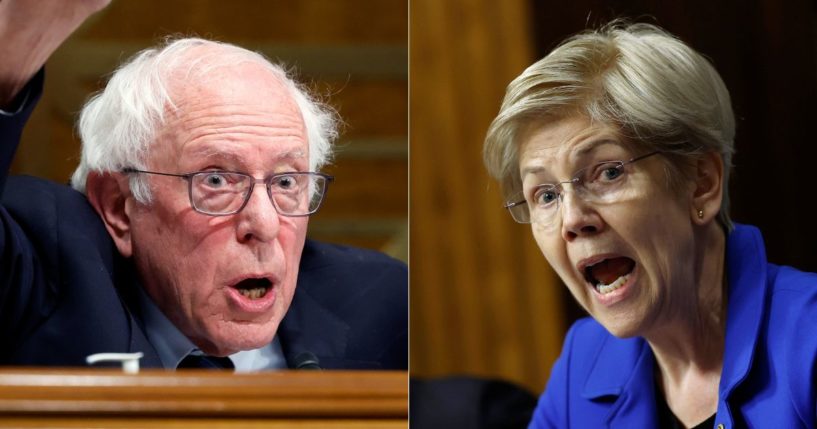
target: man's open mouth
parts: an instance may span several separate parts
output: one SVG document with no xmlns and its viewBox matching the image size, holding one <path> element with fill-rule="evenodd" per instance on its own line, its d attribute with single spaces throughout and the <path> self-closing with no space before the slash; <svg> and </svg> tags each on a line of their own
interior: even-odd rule
<svg viewBox="0 0 817 429">
<path fill-rule="evenodd" d="M 587 281 L 594 286 L 597 291 L 603 295 L 611 292 L 623 286 L 629 277 L 629 274 L 635 269 L 635 261 L 626 257 L 617 257 L 603 260 L 595 264 L 586 266 L 584 270 L 584 276 Z"/>
<path fill-rule="evenodd" d="M 240 294 L 250 299 L 258 299 L 265 296 L 272 287 L 272 282 L 266 278 L 250 278 L 243 280 L 233 286 Z"/>
</svg>

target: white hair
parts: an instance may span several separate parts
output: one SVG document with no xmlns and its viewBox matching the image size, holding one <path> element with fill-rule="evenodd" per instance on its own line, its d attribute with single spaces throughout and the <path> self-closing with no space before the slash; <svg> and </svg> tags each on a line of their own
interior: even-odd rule
<svg viewBox="0 0 817 429">
<path fill-rule="evenodd" d="M 724 191 L 718 220 L 728 231 L 733 226 L 729 217 L 728 181 L 734 147 L 735 121 L 728 92 L 720 76 L 706 58 L 675 37 L 656 26 L 648 24 L 628 24 L 622 21 L 615 21 L 598 30 L 592 30 L 569 38 L 545 57 L 529 67 L 509 85 L 500 111 L 488 130 L 483 152 L 485 164 L 490 174 L 501 183 L 507 196 L 521 189 L 518 152 L 522 131 L 532 124 L 542 124 L 573 115 L 583 115 L 596 122 L 615 126 L 631 143 L 644 149 L 661 151 L 668 160 L 667 169 L 670 187 L 678 189 L 685 179 L 685 166 L 705 152 L 714 152 L 720 155 L 724 164 Z"/>
<path fill-rule="evenodd" d="M 164 45 L 139 52 L 115 71 L 104 89 L 90 98 L 81 111 L 78 124 L 82 145 L 81 160 L 71 179 L 72 188 L 84 193 L 89 172 L 107 173 L 121 171 L 125 168 L 145 169 L 151 145 L 164 122 L 167 111 L 176 109 L 170 93 L 172 76 L 183 76 L 185 81 L 202 83 L 207 74 L 214 69 L 248 62 L 258 64 L 269 70 L 289 91 L 302 115 L 309 145 L 309 171 L 317 171 L 331 160 L 333 142 L 338 136 L 338 118 L 335 111 L 315 98 L 303 87 L 294 81 L 282 66 L 271 62 L 260 54 L 234 45 L 197 38 L 185 38 L 167 41 Z M 132 175 L 130 181 L 131 192 L 138 201 L 146 204 L 151 198 L 150 190 L 141 175 Z M 208 47 L 204 54 L 191 52 L 197 47 Z"/>
</svg>

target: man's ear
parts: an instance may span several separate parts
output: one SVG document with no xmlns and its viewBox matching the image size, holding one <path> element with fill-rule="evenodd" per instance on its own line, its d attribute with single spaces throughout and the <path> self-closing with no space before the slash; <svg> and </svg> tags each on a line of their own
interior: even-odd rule
<svg viewBox="0 0 817 429">
<path fill-rule="evenodd" d="M 692 200 L 691 215 L 693 220 L 696 224 L 703 225 L 712 221 L 717 215 L 721 209 L 723 191 L 724 167 L 723 161 L 719 153 L 713 152 L 708 152 L 701 157 L 696 163 L 694 182 L 694 191 Z"/>
<path fill-rule="evenodd" d="M 131 196 L 127 176 L 115 173 L 104 173 L 90 172 L 87 177 L 86 186 L 86 194 L 89 201 L 101 218 L 106 228 L 116 245 L 121 255 L 129 258 L 132 254 L 132 248 L 129 213 L 126 209 L 126 202 Z"/>
</svg>

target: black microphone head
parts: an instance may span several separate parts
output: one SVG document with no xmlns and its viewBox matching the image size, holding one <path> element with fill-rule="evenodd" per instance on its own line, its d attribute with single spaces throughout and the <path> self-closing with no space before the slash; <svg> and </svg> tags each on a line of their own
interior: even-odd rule
<svg viewBox="0 0 817 429">
<path fill-rule="evenodd" d="M 295 358 L 293 368 L 299 370 L 303 369 L 310 370 L 320 370 L 319 361 L 317 357 L 312 353 L 308 351 L 305 351 L 298 354 Z"/>
</svg>

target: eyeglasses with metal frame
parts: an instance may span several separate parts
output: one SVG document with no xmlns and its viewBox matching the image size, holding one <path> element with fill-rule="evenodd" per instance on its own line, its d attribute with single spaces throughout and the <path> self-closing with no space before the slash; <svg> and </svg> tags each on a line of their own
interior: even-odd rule
<svg viewBox="0 0 817 429">
<path fill-rule="evenodd" d="M 258 179 L 245 173 L 215 170 L 207 170 L 180 174 L 150 171 L 131 168 L 125 168 L 121 172 L 135 174 L 149 174 L 182 178 L 188 182 L 188 193 L 191 206 L 196 212 L 211 216 L 225 216 L 239 213 L 247 204 L 256 183 L 263 183 L 274 208 L 280 215 L 292 217 L 308 216 L 317 212 L 323 201 L 330 182 L 335 181 L 333 176 L 315 172 L 288 172 L 278 173 L 262 179 Z"/>
<path fill-rule="evenodd" d="M 576 195 L 591 203 L 605 203 L 614 202 L 626 187 L 628 173 L 625 166 L 660 153 L 660 151 L 655 151 L 624 161 L 605 161 L 588 166 L 577 171 L 570 180 L 554 183 L 548 183 L 540 184 L 527 191 L 520 192 L 504 205 L 516 222 L 525 224 L 534 223 L 547 225 L 553 221 L 564 196 L 564 184 L 571 184 Z"/>
</svg>

